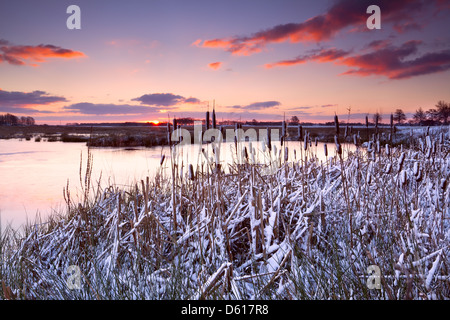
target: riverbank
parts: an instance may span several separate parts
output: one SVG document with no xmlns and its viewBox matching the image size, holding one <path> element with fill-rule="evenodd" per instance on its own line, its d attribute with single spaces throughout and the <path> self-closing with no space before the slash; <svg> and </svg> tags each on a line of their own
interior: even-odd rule
<svg viewBox="0 0 450 320">
<path fill-rule="evenodd" d="M 57 141 L 68 142 L 84 142 L 90 146 L 95 147 L 148 147 L 168 145 L 168 134 L 166 126 L 149 125 L 135 126 L 112 125 L 110 126 L 63 126 L 35 125 L 33 126 L 0 126 L 0 139 L 16 139 L 33 140 L 37 142 L 53 142 Z M 300 130 L 297 125 L 287 127 L 285 140 L 296 141 L 303 141 L 306 134 L 314 141 L 325 142 L 334 142 L 334 138 L 336 131 L 334 126 L 317 125 L 313 126 L 302 126 Z M 380 139 L 387 142 L 390 128 L 386 126 L 378 128 L 361 126 L 359 127 L 342 127 L 339 135 L 343 142 L 348 142 L 353 143 L 353 135 L 358 135 L 360 140 L 367 141 L 378 131 L 381 135 Z M 257 131 L 268 128 L 265 126 L 243 126 L 244 132 L 253 129 Z M 194 126 L 182 126 L 182 128 L 187 130 L 193 138 L 194 130 Z M 227 129 L 234 130 L 235 126 L 220 126 L 224 133 Z M 282 132 L 281 126 L 277 127 L 270 127 L 269 130 L 278 130 L 280 137 Z"/>
</svg>

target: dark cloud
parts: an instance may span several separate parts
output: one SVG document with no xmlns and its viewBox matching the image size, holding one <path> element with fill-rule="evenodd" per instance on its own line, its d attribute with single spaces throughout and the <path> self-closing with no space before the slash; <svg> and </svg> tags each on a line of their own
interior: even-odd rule
<svg viewBox="0 0 450 320">
<path fill-rule="evenodd" d="M 405 21 L 407 22 L 399 23 L 395 23 L 393 27 L 398 33 L 404 33 L 410 31 L 420 30 L 423 29 L 424 25 L 415 22 Z"/>
<path fill-rule="evenodd" d="M 444 50 L 437 52 L 426 53 L 421 55 L 418 49 L 422 45 L 422 41 L 413 40 L 406 42 L 399 46 L 392 46 L 389 41 L 380 40 L 369 43 L 365 48 L 362 53 L 351 55 L 351 52 L 337 49 L 331 49 L 323 50 L 309 54 L 300 56 L 291 60 L 285 60 L 265 65 L 269 68 L 284 66 L 290 66 L 307 62 L 307 61 L 326 62 L 332 62 L 338 65 L 344 65 L 351 69 L 341 74 L 346 75 L 368 76 L 373 75 L 385 76 L 390 79 L 402 79 L 449 70 L 450 68 L 450 50 Z"/>
<path fill-rule="evenodd" d="M 145 114 L 157 112 L 161 109 L 158 108 L 142 106 L 138 106 L 125 104 L 121 105 L 111 104 L 98 104 L 83 102 L 69 105 L 64 107 L 63 109 L 74 112 L 83 114 L 94 115 L 100 115 L 137 114 Z"/>
<path fill-rule="evenodd" d="M 327 62 L 336 60 L 349 54 L 351 52 L 333 48 L 330 49 L 314 50 L 310 53 L 305 55 L 302 55 L 290 60 L 284 60 L 274 63 L 266 64 L 265 67 L 270 68 L 282 66 L 290 66 L 304 63 L 308 61 Z"/>
<path fill-rule="evenodd" d="M 132 101 L 139 101 L 141 104 L 153 106 L 160 106 L 169 107 L 184 103 L 188 103 L 195 104 L 202 103 L 199 99 L 193 97 L 187 98 L 180 95 L 176 95 L 171 93 L 157 93 L 153 94 L 145 94 L 140 97 L 132 99 Z"/>
<path fill-rule="evenodd" d="M 262 102 L 257 102 L 244 106 L 239 105 L 231 106 L 230 108 L 240 109 L 251 110 L 258 110 L 270 108 L 275 107 L 281 105 L 281 103 L 277 101 L 266 101 Z"/>
<path fill-rule="evenodd" d="M 197 104 L 203 103 L 201 102 L 202 101 L 196 98 L 190 97 L 192 98 L 188 98 L 184 100 L 184 103 Z"/>
<path fill-rule="evenodd" d="M 318 113 L 317 109 L 320 108 L 327 108 L 337 106 L 337 104 L 326 104 L 322 105 L 304 106 L 295 107 L 285 108 L 286 111 L 291 112 L 297 112 L 305 114 L 310 114 L 304 110 L 306 110 L 315 111 L 313 112 Z M 322 111 L 319 112 L 320 114 Z"/>
<path fill-rule="evenodd" d="M 63 48 L 57 46 L 46 44 L 48 45 L 41 44 L 36 46 L 26 45 L 13 45 L 9 42 L 3 39 L 0 39 L 0 63 L 5 62 L 14 65 L 26 65 L 28 61 L 32 61 L 33 65 L 37 62 L 43 62 L 49 58 L 64 58 L 68 59 L 72 58 L 85 57 L 85 54 L 81 52 Z"/>
<path fill-rule="evenodd" d="M 256 102 L 248 105 L 244 107 L 246 109 L 257 110 L 269 108 L 281 105 L 281 103 L 277 101 L 267 101 L 263 102 Z"/>
<path fill-rule="evenodd" d="M 361 76 L 378 75 L 386 76 L 391 79 L 402 79 L 422 75 L 445 71 L 450 69 L 450 50 L 445 50 L 438 52 L 426 53 L 412 59 L 410 57 L 418 55 L 418 47 L 423 43 L 413 40 L 405 43 L 397 47 L 393 46 L 389 46 L 379 50 L 363 54 L 346 57 L 336 63 L 347 66 L 353 69 L 343 73 L 346 75 L 357 75 Z"/>
<path fill-rule="evenodd" d="M 391 40 L 387 39 L 383 39 L 381 40 L 375 40 L 366 45 L 366 49 L 382 49 L 390 45 L 391 45 Z"/>
<path fill-rule="evenodd" d="M 418 26 L 415 22 L 415 15 L 421 14 L 426 7 L 432 6 L 436 6 L 436 1 L 414 0 L 341 0 L 335 2 L 327 12 L 323 14 L 315 16 L 305 21 L 298 23 L 293 23 L 281 24 L 268 29 L 257 32 L 249 36 L 240 36 L 227 38 L 206 40 L 201 44 L 202 47 L 221 48 L 234 54 L 241 55 L 249 55 L 260 51 L 269 43 L 273 43 L 289 41 L 293 43 L 310 41 L 315 42 L 330 40 L 338 33 L 349 27 L 358 28 L 365 30 L 366 21 L 368 17 L 366 10 L 369 5 L 378 5 L 382 10 L 383 24 L 388 23 L 394 23 L 398 31 L 403 32 L 407 30 L 418 28 Z"/>
<path fill-rule="evenodd" d="M 0 113 L 4 113 L 21 114 L 28 114 L 26 115 L 38 113 L 41 114 L 52 114 L 56 112 L 50 111 L 43 111 L 31 108 L 21 107 L 16 107 L 0 106 Z"/>
<path fill-rule="evenodd" d="M 304 110 L 308 110 L 313 108 L 313 106 L 298 106 L 300 107 L 295 107 L 287 108 L 284 110 L 291 112 L 304 112 Z"/>
<path fill-rule="evenodd" d="M 24 92 L 14 91 L 5 91 L 0 89 L 0 107 L 17 107 L 33 105 L 45 105 L 57 102 L 63 102 L 67 101 L 66 98 L 58 96 L 53 96 L 43 91 Z"/>
</svg>

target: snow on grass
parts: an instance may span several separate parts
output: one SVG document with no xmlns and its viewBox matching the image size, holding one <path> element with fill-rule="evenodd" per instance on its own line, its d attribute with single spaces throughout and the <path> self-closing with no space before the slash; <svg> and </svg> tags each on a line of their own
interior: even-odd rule
<svg viewBox="0 0 450 320">
<path fill-rule="evenodd" d="M 0 236 L 0 276 L 3 289 L 0 293 L 1 298 L 39 299 L 340 299 L 449 299 L 450 200 L 450 148 L 449 129 L 429 130 L 409 148 L 396 145 L 380 148 L 387 142 L 373 141 L 369 150 L 361 148 L 339 155 L 330 156 L 326 163 L 320 162 L 311 150 L 298 150 L 300 157 L 294 161 L 287 161 L 282 151 L 287 152 L 286 147 L 271 151 L 268 147 L 262 157 L 269 163 L 229 163 L 226 173 L 216 166 L 220 159 L 197 165 L 194 174 L 174 160 L 170 176 L 157 175 L 153 182 L 148 179 L 126 190 L 113 186 L 103 189 L 91 185 L 88 176 L 81 201 L 74 201 L 66 191 L 67 211 L 46 221 L 28 225 L 23 234 L 7 228 Z M 367 288 L 367 267 L 377 265 L 381 272 L 381 290 Z M 70 289 L 67 282 L 71 275 L 67 273 L 68 267 L 74 265 L 80 268 L 81 289 Z"/>
</svg>

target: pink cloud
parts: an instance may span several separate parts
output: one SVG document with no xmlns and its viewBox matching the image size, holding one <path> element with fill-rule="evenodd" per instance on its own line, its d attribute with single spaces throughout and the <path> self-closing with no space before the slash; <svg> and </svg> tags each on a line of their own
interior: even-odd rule
<svg viewBox="0 0 450 320">
<path fill-rule="evenodd" d="M 67 49 L 52 45 L 43 45 L 43 44 L 35 46 L 25 45 L 11 45 L 7 40 L 0 40 L 0 63 L 5 62 L 15 65 L 27 65 L 26 61 L 43 62 L 50 58 L 63 58 L 68 59 L 86 57 L 86 56 L 83 52 Z M 38 65 L 35 63 L 29 65 L 36 66 Z"/>
<path fill-rule="evenodd" d="M 242 36 L 212 39 L 201 42 L 196 42 L 197 46 L 208 48 L 219 48 L 230 52 L 235 55 L 250 55 L 262 51 L 266 45 L 270 43 L 289 42 L 293 43 L 304 42 L 313 42 L 326 41 L 331 39 L 348 27 L 352 30 L 361 30 L 360 26 L 365 26 L 367 18 L 366 10 L 369 5 L 376 4 L 383 8 L 382 12 L 384 23 L 395 23 L 397 31 L 402 32 L 420 27 L 414 21 L 414 14 L 418 14 L 427 6 L 436 4 L 435 2 L 422 0 L 418 1 L 408 0 L 398 0 L 394 1 L 386 0 L 340 0 L 335 3 L 325 14 L 318 15 L 299 23 L 293 23 L 281 24 L 268 29 L 257 32 L 249 36 Z"/>
<path fill-rule="evenodd" d="M 197 46 L 198 47 L 202 41 L 201 39 L 198 39 L 192 43 L 191 46 Z"/>
<path fill-rule="evenodd" d="M 208 64 L 208 67 L 214 70 L 216 70 L 220 68 L 222 64 L 222 62 L 215 62 Z"/>
</svg>

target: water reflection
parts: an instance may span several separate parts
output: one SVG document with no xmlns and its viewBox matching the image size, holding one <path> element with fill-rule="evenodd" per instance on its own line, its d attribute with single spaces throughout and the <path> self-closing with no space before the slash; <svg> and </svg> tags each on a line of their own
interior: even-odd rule
<svg viewBox="0 0 450 320">
<path fill-rule="evenodd" d="M 11 140 L 0 140 L 0 210 L 2 225 L 10 223 L 15 229 L 27 220 L 34 221 L 38 212 L 44 221 L 46 216 L 52 212 L 63 212 L 65 205 L 63 195 L 63 189 L 68 183 L 72 196 L 81 190 L 80 169 L 81 164 L 81 176 L 84 178 L 88 150 L 84 143 L 43 142 Z M 93 158 L 92 181 L 95 185 L 101 177 L 103 187 L 111 183 L 120 187 L 126 187 L 131 186 L 148 176 L 153 177 L 157 171 L 161 171 L 165 174 L 170 174 L 170 167 L 171 151 L 169 147 L 124 149 L 114 148 L 91 148 Z M 226 164 L 242 159 L 244 146 L 250 161 L 261 163 L 267 161 L 267 153 L 263 153 L 262 142 L 246 142 L 238 145 L 237 150 L 234 143 L 221 143 L 218 159 L 226 171 Z M 208 157 L 210 161 L 216 161 L 212 143 L 207 145 L 184 145 L 175 150 L 179 167 L 184 166 L 184 173 L 187 173 L 186 167 L 191 163 L 196 167 L 206 163 Z M 284 159 L 285 146 L 288 147 L 288 160 L 295 160 L 305 156 L 303 143 L 297 142 L 288 142 L 282 147 L 279 142 L 274 142 L 272 150 L 272 157 L 280 156 Z M 323 142 L 317 145 L 313 143 L 309 152 L 313 152 L 321 161 L 325 161 Z M 334 155 L 334 144 L 328 144 L 328 155 Z M 166 156 L 162 168 L 160 164 L 162 155 Z"/>
</svg>

